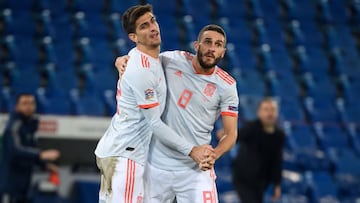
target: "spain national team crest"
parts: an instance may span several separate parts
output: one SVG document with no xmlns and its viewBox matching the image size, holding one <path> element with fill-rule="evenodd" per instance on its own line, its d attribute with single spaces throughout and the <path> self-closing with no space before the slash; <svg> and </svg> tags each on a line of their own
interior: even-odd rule
<svg viewBox="0 0 360 203">
<path fill-rule="evenodd" d="M 145 90 L 145 98 L 146 100 L 150 100 L 154 98 L 155 93 L 154 90 L 149 88 L 150 89 Z"/>
<path fill-rule="evenodd" d="M 204 89 L 203 93 L 207 96 L 210 97 L 212 97 L 216 90 L 216 85 L 214 84 L 208 83 Z"/>
</svg>

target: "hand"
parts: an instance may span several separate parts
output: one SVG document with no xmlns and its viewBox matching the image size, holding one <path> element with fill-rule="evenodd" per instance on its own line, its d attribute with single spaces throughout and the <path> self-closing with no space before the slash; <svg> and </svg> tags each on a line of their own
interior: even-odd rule
<svg viewBox="0 0 360 203">
<path fill-rule="evenodd" d="M 279 200 L 281 196 L 281 188 L 278 184 L 276 187 L 275 185 L 274 192 L 274 193 L 272 197 L 272 201 L 274 202 Z"/>
<path fill-rule="evenodd" d="M 53 161 L 57 160 L 60 156 L 60 152 L 59 151 L 54 149 L 49 149 L 51 150 L 45 150 L 41 152 L 40 153 L 40 159 L 43 160 L 49 161 Z"/>
<path fill-rule="evenodd" d="M 203 145 L 199 146 L 194 146 L 189 155 L 196 163 L 200 164 L 204 160 L 215 153 L 213 148 L 209 145 Z"/>
<path fill-rule="evenodd" d="M 199 165 L 200 170 L 204 171 L 212 169 L 214 165 L 217 158 L 215 150 L 213 151 L 206 150 L 205 154 L 204 155 L 206 158 L 202 160 L 202 161 Z"/>
<path fill-rule="evenodd" d="M 126 56 L 117 57 L 115 63 L 115 65 L 119 73 L 119 77 L 121 78 L 121 77 L 124 73 L 125 72 L 127 63 L 130 57 L 128 55 L 124 55 Z"/>
</svg>

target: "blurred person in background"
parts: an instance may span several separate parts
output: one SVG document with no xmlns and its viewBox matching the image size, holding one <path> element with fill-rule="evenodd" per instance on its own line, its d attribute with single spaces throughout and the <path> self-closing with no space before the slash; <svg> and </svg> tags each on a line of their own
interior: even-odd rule
<svg viewBox="0 0 360 203">
<path fill-rule="evenodd" d="M 257 114 L 258 118 L 256 120 L 245 123 L 242 128 L 239 129 L 237 141 L 240 143 L 238 154 L 234 161 L 233 172 L 233 182 L 236 190 L 240 198 L 242 203 L 259 203 L 263 202 L 263 196 L 268 187 L 273 184 L 274 188 L 272 200 L 276 201 L 280 199 L 281 195 L 282 163 L 282 155 L 285 136 L 284 131 L 277 126 L 278 110 L 278 105 L 276 101 L 270 98 L 264 98 L 259 104 Z M 217 137 L 221 139 L 223 135 L 221 130 L 217 132 Z"/>
<path fill-rule="evenodd" d="M 0 154 L 0 201 L 4 203 L 8 202 L 13 203 L 22 203 L 29 202 L 28 192 L 30 188 L 33 171 L 33 166 L 38 165 L 52 172 L 57 172 L 57 166 L 50 162 L 57 160 L 60 155 L 59 151 L 53 149 L 41 151 L 37 145 L 37 140 L 35 136 L 39 122 L 38 118 L 34 115 L 36 110 L 36 105 L 34 96 L 30 94 L 21 94 L 17 97 L 16 102 L 15 111 L 11 114 L 3 134 L 2 145 L 2 150 Z"/>
</svg>

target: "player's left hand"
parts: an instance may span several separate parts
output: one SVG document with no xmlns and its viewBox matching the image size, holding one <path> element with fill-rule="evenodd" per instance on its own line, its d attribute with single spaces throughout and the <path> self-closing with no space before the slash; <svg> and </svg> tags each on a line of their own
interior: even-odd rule
<svg viewBox="0 0 360 203">
<path fill-rule="evenodd" d="M 119 74 L 120 79 L 121 77 L 124 73 L 125 72 L 127 63 L 130 57 L 131 56 L 126 55 L 125 56 L 117 57 L 115 63 L 115 65 L 119 73 Z"/>
</svg>

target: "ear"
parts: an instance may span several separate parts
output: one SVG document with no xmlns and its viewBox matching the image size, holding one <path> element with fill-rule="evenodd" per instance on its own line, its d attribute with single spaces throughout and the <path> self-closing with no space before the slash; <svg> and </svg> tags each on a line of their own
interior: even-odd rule
<svg viewBox="0 0 360 203">
<path fill-rule="evenodd" d="M 222 58 L 224 58 L 226 52 L 226 48 L 225 47 L 222 54 Z"/>
<path fill-rule="evenodd" d="M 199 42 L 198 41 L 194 41 L 193 45 L 196 52 L 198 50 L 199 46 Z"/>
<path fill-rule="evenodd" d="M 137 43 L 137 35 L 134 33 L 129 33 L 128 35 L 129 39 L 135 43 Z"/>
</svg>

